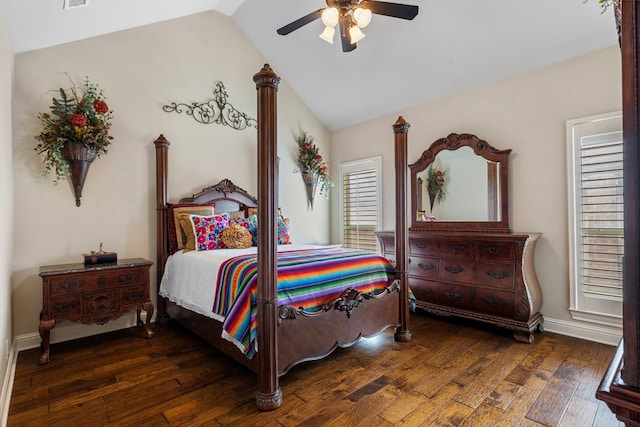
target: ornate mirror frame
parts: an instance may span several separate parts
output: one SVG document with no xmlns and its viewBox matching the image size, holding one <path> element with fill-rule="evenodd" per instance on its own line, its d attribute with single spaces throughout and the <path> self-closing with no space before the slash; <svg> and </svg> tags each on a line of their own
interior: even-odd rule
<svg viewBox="0 0 640 427">
<path fill-rule="evenodd" d="M 409 165 L 411 188 L 411 231 L 426 231 L 430 230 L 447 231 L 462 231 L 499 232 L 506 233 L 511 232 L 509 224 L 509 205 L 508 201 L 509 187 L 508 161 L 511 150 L 498 150 L 485 141 L 472 134 L 463 134 L 451 133 L 447 137 L 436 140 L 421 156 L 415 163 Z M 475 154 L 489 161 L 499 163 L 496 174 L 489 182 L 489 193 L 499 196 L 499 220 L 493 221 L 421 221 L 417 220 L 418 195 L 420 191 L 417 182 L 419 173 L 425 170 L 435 159 L 438 153 L 445 150 L 455 150 L 465 146 L 470 147 Z"/>
</svg>

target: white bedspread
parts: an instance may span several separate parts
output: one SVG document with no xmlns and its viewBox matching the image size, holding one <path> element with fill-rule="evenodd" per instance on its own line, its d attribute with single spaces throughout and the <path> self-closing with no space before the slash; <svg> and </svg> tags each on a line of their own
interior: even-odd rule
<svg viewBox="0 0 640 427">
<path fill-rule="evenodd" d="M 232 257 L 257 252 L 256 246 L 245 249 L 219 249 L 208 251 L 192 251 L 185 253 L 179 251 L 169 257 L 165 266 L 165 270 L 161 281 L 159 293 L 160 295 L 181 306 L 202 315 L 222 321 L 223 319 L 212 311 L 214 298 L 216 290 L 218 270 L 223 261 Z M 314 248 L 319 246 L 300 244 L 278 245 L 278 251 L 295 250 Z"/>
</svg>

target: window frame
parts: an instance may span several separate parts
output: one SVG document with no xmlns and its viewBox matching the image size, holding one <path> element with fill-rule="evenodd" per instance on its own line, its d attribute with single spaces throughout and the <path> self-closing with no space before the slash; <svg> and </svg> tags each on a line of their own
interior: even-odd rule
<svg viewBox="0 0 640 427">
<path fill-rule="evenodd" d="M 582 137 L 617 133 L 622 134 L 622 115 L 621 111 L 617 111 L 577 119 L 567 120 L 566 125 L 567 154 L 568 214 L 569 277 L 570 295 L 570 305 L 569 310 L 573 319 L 622 329 L 622 298 L 618 301 L 602 298 L 590 298 L 587 305 L 585 294 L 580 283 L 582 263 L 580 244 L 581 232 L 579 228 L 578 205 L 582 206 L 580 190 L 581 172 L 580 173 L 581 146 L 580 142 Z M 589 131 L 589 127 L 598 129 Z M 622 227 L 621 234 L 625 231 Z"/>
<path fill-rule="evenodd" d="M 344 174 L 369 170 L 373 169 L 375 172 L 376 204 L 376 230 L 380 230 L 383 224 L 382 219 L 382 156 L 375 156 L 362 159 L 344 162 L 339 163 L 339 186 L 340 190 L 339 203 L 340 227 L 340 242 L 344 246 L 345 219 L 344 214 Z M 376 239 L 377 252 L 380 253 L 380 246 Z"/>
</svg>

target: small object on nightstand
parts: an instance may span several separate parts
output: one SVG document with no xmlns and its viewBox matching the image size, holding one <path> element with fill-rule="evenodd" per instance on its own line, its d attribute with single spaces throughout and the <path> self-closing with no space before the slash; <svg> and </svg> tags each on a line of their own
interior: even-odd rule
<svg viewBox="0 0 640 427">
<path fill-rule="evenodd" d="M 117 262 L 117 253 L 113 252 L 106 252 L 102 250 L 103 245 L 101 241 L 100 246 L 98 251 L 92 251 L 88 254 L 84 254 L 84 261 L 85 265 L 98 264 L 109 263 L 113 263 Z"/>
</svg>

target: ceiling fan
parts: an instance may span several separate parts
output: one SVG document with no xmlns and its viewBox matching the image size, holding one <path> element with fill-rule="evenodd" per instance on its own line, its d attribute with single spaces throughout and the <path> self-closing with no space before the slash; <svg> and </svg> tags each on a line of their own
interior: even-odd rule
<svg viewBox="0 0 640 427">
<path fill-rule="evenodd" d="M 339 24 L 342 47 L 343 52 L 350 52 L 356 48 L 356 43 L 365 36 L 360 30 L 368 25 L 373 14 L 383 15 L 402 19 L 411 20 L 418 14 L 418 6 L 371 0 L 326 0 L 327 8 L 319 9 L 304 16 L 278 29 L 277 34 L 286 35 L 317 19 L 321 18 L 325 28 L 319 37 L 332 44 L 336 26 Z"/>
</svg>

